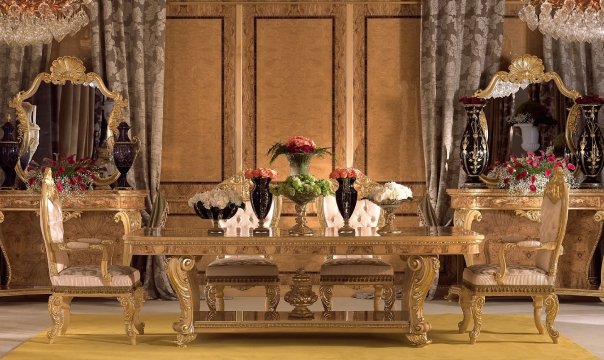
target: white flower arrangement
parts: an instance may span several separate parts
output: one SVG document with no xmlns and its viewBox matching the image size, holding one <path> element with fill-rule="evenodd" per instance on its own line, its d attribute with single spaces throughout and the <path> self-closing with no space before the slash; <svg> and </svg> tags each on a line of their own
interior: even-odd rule
<svg viewBox="0 0 604 360">
<path fill-rule="evenodd" d="M 225 208 L 231 203 L 237 206 L 241 206 L 243 201 L 240 195 L 236 191 L 229 189 L 226 190 L 218 188 L 213 189 L 202 193 L 197 193 L 188 200 L 188 205 L 192 207 L 198 202 L 202 202 L 204 208 L 209 209 L 213 207 L 221 209 Z"/>
<path fill-rule="evenodd" d="M 412 198 L 413 195 L 411 190 L 409 187 L 399 184 L 395 182 L 388 182 L 382 186 L 378 187 L 370 194 L 369 198 L 373 201 L 378 203 L 396 201 L 404 200 Z"/>
</svg>

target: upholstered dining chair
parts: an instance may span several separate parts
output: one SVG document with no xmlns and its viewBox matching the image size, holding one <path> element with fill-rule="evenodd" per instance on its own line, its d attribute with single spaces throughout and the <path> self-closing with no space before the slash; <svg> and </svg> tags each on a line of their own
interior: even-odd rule
<svg viewBox="0 0 604 360">
<path fill-rule="evenodd" d="M 394 287 L 394 271 L 392 266 L 378 257 L 371 255 L 340 254 L 328 257 L 320 269 L 320 298 L 325 311 L 332 311 L 332 297 L 334 285 L 343 285 L 357 289 L 365 287 L 374 287 L 374 310 L 378 311 L 380 307 L 380 300 L 384 299 L 384 311 L 391 311 L 395 300 Z M 358 193 L 357 203 L 349 221 L 351 226 L 362 233 L 377 227 L 383 222 L 383 216 L 381 208 L 365 198 L 372 188 L 378 184 L 365 176 L 361 176 L 355 183 Z M 343 225 L 343 219 L 337 208 L 335 197 L 330 195 L 317 199 L 317 212 L 322 228 L 336 230 Z"/>
<path fill-rule="evenodd" d="M 563 250 L 562 245 L 566 230 L 569 202 L 569 188 L 561 168 L 556 168 L 553 175 L 544 191 L 541 209 L 541 224 L 538 239 L 517 239 L 512 236 L 499 243 L 499 264 L 472 265 L 466 268 L 463 273 L 463 280 L 460 301 L 463 313 L 463 320 L 458 324 L 460 333 L 465 332 L 472 316 L 475 325 L 470 333 L 470 343 L 474 344 L 481 331 L 482 319 L 482 310 L 486 296 L 532 296 L 534 308 L 534 321 L 539 333 L 543 335 L 544 329 L 541 320 L 542 307 L 545 303 L 546 319 L 545 323 L 547 331 L 554 343 L 558 342 L 559 332 L 553 327 L 559 306 L 558 298 L 555 292 L 555 287 L 558 259 Z M 524 249 L 535 252 L 535 266 L 511 264 L 506 261 L 506 253 L 516 248 Z"/>
<path fill-rule="evenodd" d="M 40 224 L 46 250 L 51 284 L 51 294 L 49 298 L 48 307 L 53 326 L 47 334 L 49 343 L 53 343 L 56 336 L 65 334 L 69 325 L 70 315 L 70 305 L 73 297 L 116 297 L 119 301 L 123 308 L 126 334 L 130 338 L 131 344 L 136 345 L 136 332 L 143 334 L 145 325 L 139 319 L 139 313 L 144 301 L 144 297 L 139 271 L 131 267 L 111 264 L 111 256 L 113 252 L 113 245 L 111 241 L 91 238 L 68 242 L 64 240 L 62 207 L 51 171 L 48 167 L 44 172 L 41 190 L 40 213 Z M 99 264 L 81 265 L 71 265 L 69 255 L 76 253 L 100 253 L 102 257 Z"/>
<path fill-rule="evenodd" d="M 230 286 L 243 291 L 256 286 L 264 286 L 266 296 L 265 307 L 267 312 L 275 312 L 280 300 L 280 289 L 279 270 L 276 263 L 266 255 L 228 255 L 220 256 L 209 264 L 206 270 L 206 280 L 205 293 L 207 305 L 211 312 L 224 311 L 224 286 Z M 225 230 L 225 236 L 250 236 L 251 230 L 258 225 L 258 220 L 252 209 L 249 199 L 249 191 L 252 185 L 251 180 L 245 178 L 243 173 L 239 173 L 218 185 L 220 188 L 232 189 L 240 193 L 245 203 L 245 209 L 240 209 L 231 219 L 221 220 L 220 224 Z M 271 222 L 267 221 L 265 226 L 270 227 L 271 231 L 277 227 L 281 210 L 281 198 L 273 195 L 273 201 L 267 217 Z"/>
</svg>

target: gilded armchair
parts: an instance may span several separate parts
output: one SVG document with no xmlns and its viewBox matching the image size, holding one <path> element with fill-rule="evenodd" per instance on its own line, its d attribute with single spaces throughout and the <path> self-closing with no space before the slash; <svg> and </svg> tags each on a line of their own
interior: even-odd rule
<svg viewBox="0 0 604 360">
<path fill-rule="evenodd" d="M 321 265 L 320 274 L 320 298 L 325 311 L 332 311 L 332 297 L 334 285 L 342 285 L 357 288 L 374 287 L 374 310 L 378 311 L 380 307 L 380 300 L 384 298 L 384 311 L 391 311 L 395 300 L 394 287 L 394 271 L 392 265 L 373 255 L 356 255 L 352 253 L 331 256 Z M 354 184 L 358 188 L 359 196 L 355 209 L 350 218 L 350 225 L 362 233 L 378 226 L 383 222 L 383 216 L 381 208 L 365 198 L 375 183 L 364 175 Z M 317 210 L 320 223 L 323 228 L 333 228 L 337 229 L 343 225 L 343 219 L 338 210 L 334 195 L 317 198 Z"/>
<path fill-rule="evenodd" d="M 558 298 L 555 292 L 555 285 L 558 260 L 563 251 L 562 244 L 565 235 L 568 215 L 569 197 L 569 188 L 561 168 L 556 168 L 553 175 L 545 189 L 541 209 L 541 218 L 540 237 L 536 239 L 517 239 L 510 237 L 499 244 L 498 264 L 473 265 L 466 268 L 463 273 L 463 281 L 460 299 L 460 303 L 463 313 L 463 320 L 458 324 L 460 333 L 465 332 L 469 325 L 471 316 L 475 324 L 470 334 L 470 343 L 474 344 L 480 333 L 482 322 L 482 309 L 485 302 L 485 296 L 532 296 L 534 308 L 534 321 L 539 333 L 543 335 L 544 329 L 541 320 L 542 307 L 545 303 L 546 319 L 545 323 L 547 331 L 554 343 L 558 342 L 559 333 L 553 326 L 559 307 Z M 529 266 L 507 263 L 506 253 L 516 248 L 529 250 L 535 252 L 535 266 Z"/>
<path fill-rule="evenodd" d="M 51 284 L 51 294 L 49 298 L 48 307 L 53 326 L 47 334 L 49 343 L 53 343 L 56 336 L 65 334 L 69 325 L 70 315 L 70 307 L 73 297 L 116 297 L 122 306 L 124 313 L 125 330 L 132 344 L 136 345 L 136 332 L 143 335 L 144 325 L 139 319 L 139 313 L 144 300 L 139 271 L 131 267 L 111 264 L 111 257 L 113 250 L 113 245 L 111 241 L 91 238 L 68 242 L 64 241 L 63 222 L 63 216 L 61 204 L 51 170 L 46 168 L 42 182 L 40 208 L 40 224 L 46 250 Z M 100 253 L 102 257 L 100 264 L 82 265 L 70 265 L 69 255 L 76 252 Z"/>
<path fill-rule="evenodd" d="M 276 263 L 266 255 L 232 255 L 230 256 L 220 256 L 209 264 L 206 270 L 206 280 L 205 293 L 207 305 L 211 312 L 224 311 L 224 286 L 230 286 L 243 291 L 256 286 L 264 286 L 266 295 L 265 307 L 267 312 L 275 312 L 280 300 L 280 289 L 279 270 Z M 250 236 L 251 230 L 258 225 L 258 220 L 252 209 L 249 199 L 249 193 L 252 182 L 240 173 L 218 185 L 219 187 L 232 189 L 239 192 L 245 203 L 245 209 L 241 209 L 230 219 L 220 221 L 220 226 L 224 228 L 226 236 Z M 281 198 L 273 195 L 273 201 L 267 219 L 266 226 L 271 228 L 272 232 L 277 226 L 281 210 Z"/>
</svg>

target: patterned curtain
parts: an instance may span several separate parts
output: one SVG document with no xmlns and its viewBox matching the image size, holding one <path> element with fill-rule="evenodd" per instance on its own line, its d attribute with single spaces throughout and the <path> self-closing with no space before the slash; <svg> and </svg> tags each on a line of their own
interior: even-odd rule
<svg viewBox="0 0 604 360">
<path fill-rule="evenodd" d="M 93 69 L 106 79 L 110 88 L 121 93 L 130 102 L 125 118 L 130 120 L 131 135 L 140 138 L 141 148 L 128 180 L 137 188 L 150 190 L 150 196 L 147 200 L 147 210 L 150 211 L 152 202 L 157 195 L 160 178 L 162 137 L 164 80 L 164 59 L 166 12 L 166 0 L 101 0 L 93 6 L 91 14 Z M 175 298 L 162 265 L 165 257 L 145 257 L 144 284 L 148 297 Z M 148 222 L 148 212 L 145 217 Z"/>
<path fill-rule="evenodd" d="M 435 202 L 435 211 L 440 224 L 445 224 L 450 217 L 450 201 L 445 190 L 451 187 L 456 188 L 464 180 L 460 173 L 459 145 L 465 124 L 465 111 L 458 101 L 460 97 L 469 96 L 488 81 L 498 69 L 503 39 L 504 0 L 423 0 L 422 5 L 422 22 L 421 109 L 423 138 L 427 185 L 430 196 Z"/>
<path fill-rule="evenodd" d="M 549 36 L 544 36 L 544 60 L 546 71 L 555 71 L 560 75 L 564 83 L 568 88 L 576 90 L 583 95 L 591 95 L 595 94 L 604 95 L 604 42 L 592 43 L 567 42 L 565 41 L 555 40 Z"/>
</svg>

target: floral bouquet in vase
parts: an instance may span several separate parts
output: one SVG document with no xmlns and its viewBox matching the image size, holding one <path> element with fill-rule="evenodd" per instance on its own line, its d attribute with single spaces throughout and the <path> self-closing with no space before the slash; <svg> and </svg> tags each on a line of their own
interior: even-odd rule
<svg viewBox="0 0 604 360">
<path fill-rule="evenodd" d="M 395 219 L 395 210 L 405 201 L 411 200 L 413 195 L 411 190 L 409 187 L 393 182 L 389 182 L 381 186 L 375 187 L 368 196 L 369 200 L 373 202 L 384 210 L 385 214 L 385 225 L 377 230 L 378 234 L 383 235 L 396 234 L 402 232 L 396 229 L 393 224 Z"/>
<path fill-rule="evenodd" d="M 93 188 L 94 183 L 99 177 L 102 172 L 106 170 L 104 167 L 100 167 L 95 164 L 95 160 L 91 158 L 76 159 L 75 155 L 72 154 L 63 159 L 55 160 L 44 158 L 42 166 L 34 165 L 29 165 L 28 170 L 29 177 L 25 185 L 30 189 L 36 191 L 40 191 L 42 181 L 43 173 L 46 168 L 50 168 L 58 191 L 64 195 L 77 195 L 85 191 Z"/>
<path fill-rule="evenodd" d="M 310 162 L 314 156 L 322 156 L 331 154 L 327 148 L 317 147 L 315 143 L 312 139 L 302 136 L 294 136 L 284 143 L 275 143 L 268 151 L 268 155 L 271 155 L 270 164 L 271 164 L 281 155 L 287 156 L 290 166 L 290 175 L 309 174 Z"/>
<path fill-rule="evenodd" d="M 496 162 L 493 168 L 488 172 L 487 177 L 495 180 L 498 188 L 507 188 L 512 195 L 519 195 L 542 194 L 550 178 L 553 173 L 553 169 L 559 167 L 563 169 L 568 183 L 571 188 L 577 188 L 577 183 L 573 174 L 576 168 L 567 157 L 561 158 L 557 158 L 552 152 L 551 148 L 546 152 L 540 151 L 538 155 L 530 150 L 525 157 L 520 157 L 512 156 L 510 160 L 502 163 Z"/>
<path fill-rule="evenodd" d="M 240 195 L 235 190 L 215 188 L 211 190 L 201 193 L 197 193 L 188 200 L 188 204 L 192 207 L 200 218 L 212 220 L 213 227 L 208 230 L 208 235 L 217 236 L 224 236 L 224 231 L 219 224 L 219 220 L 227 220 L 234 216 L 240 208 L 244 209 L 245 205 Z"/>
<path fill-rule="evenodd" d="M 353 168 L 335 168 L 331 173 L 329 177 L 336 180 L 338 183 L 338 188 L 335 192 L 335 198 L 338 209 L 344 220 L 344 225 L 337 231 L 340 236 L 355 236 L 355 229 L 349 225 L 349 220 L 356 206 L 358 194 L 354 186 L 355 180 L 364 174 L 360 170 Z"/>
<path fill-rule="evenodd" d="M 244 173 L 245 178 L 249 179 L 254 183 L 254 187 L 250 191 L 250 201 L 254 212 L 258 219 L 259 224 L 252 232 L 253 236 L 269 236 L 270 232 L 268 228 L 264 227 L 264 223 L 267 216 L 270 211 L 273 201 L 273 196 L 269 188 L 270 181 L 278 174 L 275 170 L 264 168 L 258 168 L 256 169 L 247 169 Z"/>
</svg>

